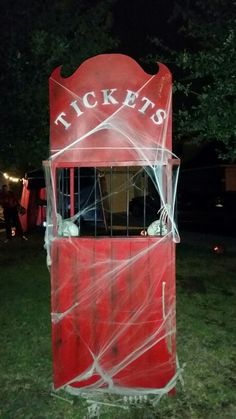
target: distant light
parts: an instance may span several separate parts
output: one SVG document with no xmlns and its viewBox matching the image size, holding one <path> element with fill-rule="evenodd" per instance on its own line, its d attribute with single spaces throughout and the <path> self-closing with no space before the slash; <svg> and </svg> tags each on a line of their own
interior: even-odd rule
<svg viewBox="0 0 236 419">
<path fill-rule="evenodd" d="M 222 245 L 218 244 L 215 244 L 212 248 L 213 253 L 218 254 L 222 254 L 224 253 L 224 249 Z"/>
<path fill-rule="evenodd" d="M 19 182 L 21 179 L 19 178 L 15 178 L 17 177 L 9 176 L 6 172 L 4 173 L 3 174 L 3 175 L 5 179 L 15 183 Z"/>
</svg>

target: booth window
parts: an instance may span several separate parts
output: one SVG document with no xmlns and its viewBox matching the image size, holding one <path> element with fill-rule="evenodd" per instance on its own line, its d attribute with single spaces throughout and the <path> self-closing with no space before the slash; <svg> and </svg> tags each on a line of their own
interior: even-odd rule
<svg viewBox="0 0 236 419">
<path fill-rule="evenodd" d="M 146 231 L 147 227 L 158 218 L 158 212 L 161 206 L 160 189 L 146 167 L 134 166 L 120 166 L 116 167 L 87 167 L 57 168 L 56 176 L 57 182 L 57 214 L 60 220 L 66 220 L 77 226 L 77 233 L 71 235 L 78 236 L 126 236 L 139 235 Z M 168 192 L 166 189 L 167 182 L 165 170 L 162 170 L 161 188 L 162 192 L 162 198 L 167 199 Z"/>
</svg>

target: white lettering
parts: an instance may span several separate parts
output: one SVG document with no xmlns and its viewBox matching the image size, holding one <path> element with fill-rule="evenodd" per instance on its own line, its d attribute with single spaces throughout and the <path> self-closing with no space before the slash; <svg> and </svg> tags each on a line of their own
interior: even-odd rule
<svg viewBox="0 0 236 419">
<path fill-rule="evenodd" d="M 113 89 L 104 89 L 100 91 L 103 93 L 103 105 L 114 104 L 118 104 L 119 102 L 111 95 L 116 91 L 118 90 L 115 88 Z"/>
<path fill-rule="evenodd" d="M 76 101 L 70 103 L 70 106 L 73 107 L 77 114 L 77 118 L 78 117 L 83 114 L 83 113 L 79 107 L 77 103 L 77 100 L 74 100 Z"/>
<path fill-rule="evenodd" d="M 123 104 L 132 108 L 135 108 L 136 104 L 134 103 L 138 96 L 138 93 L 136 93 L 127 89 L 127 94 L 125 99 L 123 103 Z"/>
<path fill-rule="evenodd" d="M 143 101 L 141 102 L 145 101 L 145 103 L 142 108 L 138 109 L 138 111 L 144 114 L 145 114 L 146 111 L 151 104 L 151 108 L 154 108 L 155 106 L 155 104 L 147 98 L 145 97 L 144 96 L 141 100 Z"/>
<path fill-rule="evenodd" d="M 59 115 L 54 122 L 57 126 L 59 121 L 63 126 L 64 126 L 66 130 L 70 127 L 71 123 L 69 123 L 62 117 L 67 115 L 63 112 L 60 114 Z"/>
<path fill-rule="evenodd" d="M 96 106 L 97 105 L 97 101 L 96 101 L 92 104 L 88 102 L 88 96 L 92 96 L 92 97 L 96 98 L 95 93 L 94 91 L 89 91 L 91 92 L 87 92 L 83 97 L 83 102 L 85 107 L 88 108 L 92 108 Z"/>
<path fill-rule="evenodd" d="M 151 116 L 151 120 L 157 125 L 161 125 L 163 122 L 165 118 L 166 120 L 167 115 L 165 111 L 166 110 L 160 109 L 159 108 L 156 112 L 156 113 Z M 155 118 L 156 116 L 157 118 L 157 119 Z"/>
<path fill-rule="evenodd" d="M 149 114 L 151 114 L 150 118 L 155 125 L 161 125 L 167 117 L 167 112 L 163 109 L 157 109 L 155 103 L 145 96 L 141 96 L 139 100 L 137 100 L 139 97 L 139 93 L 127 89 L 124 93 L 124 99 L 122 104 L 128 107 L 133 108 L 137 107 L 138 112 L 144 115 L 148 114 L 148 110 L 149 111 L 154 109 L 153 114 L 150 111 Z M 80 102 L 79 100 L 75 100 L 70 103 L 70 107 L 72 107 L 76 113 L 76 116 L 79 117 L 84 114 L 87 108 L 94 108 L 99 105 L 115 105 L 120 103 L 113 95 L 117 90 L 117 88 L 113 88 L 111 89 L 102 89 L 101 91 L 103 102 L 99 103 L 98 100 L 98 92 L 94 91 L 86 92 Z M 67 119 L 72 117 L 71 112 L 67 113 L 61 112 L 57 117 L 54 122 L 57 125 L 62 125 L 64 129 L 68 130 L 71 124 Z"/>
</svg>

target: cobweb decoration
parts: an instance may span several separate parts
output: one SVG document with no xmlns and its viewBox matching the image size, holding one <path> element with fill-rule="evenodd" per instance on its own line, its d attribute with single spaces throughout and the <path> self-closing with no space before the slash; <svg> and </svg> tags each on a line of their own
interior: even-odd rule
<svg viewBox="0 0 236 419">
<path fill-rule="evenodd" d="M 167 125 L 170 112 L 171 94 L 167 104 L 167 116 L 159 133 L 158 139 L 131 125 L 128 118 L 124 119 L 121 113 L 123 106 L 108 117 L 99 110 L 94 110 L 98 124 L 83 135 L 73 139 L 64 149 L 54 150 L 48 161 L 44 163 L 47 188 L 47 225 L 45 237 L 45 246 L 47 250 L 47 263 L 51 272 L 52 330 L 54 381 L 54 392 L 64 390 L 74 396 L 81 396 L 90 401 L 90 413 L 96 415 L 103 405 L 126 407 L 131 404 L 141 404 L 148 399 L 155 405 L 163 395 L 174 392 L 177 380 L 181 375 L 181 370 L 176 362 L 175 285 L 175 244 L 180 240 L 175 216 L 177 183 L 179 171 L 179 160 L 167 147 Z M 89 165 L 75 159 L 78 152 L 90 142 L 102 137 L 103 133 L 109 140 L 118 135 L 135 156 L 135 164 L 131 161 L 115 164 L 104 161 Z M 116 153 L 114 145 L 111 149 L 104 148 L 104 153 Z M 67 158 L 69 152 L 73 157 L 73 164 Z M 78 104 L 83 99 L 76 96 Z"/>
</svg>

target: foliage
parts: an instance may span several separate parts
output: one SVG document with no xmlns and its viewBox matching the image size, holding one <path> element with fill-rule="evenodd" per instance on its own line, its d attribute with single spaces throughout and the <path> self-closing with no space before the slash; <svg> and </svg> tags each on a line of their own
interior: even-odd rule
<svg viewBox="0 0 236 419">
<path fill-rule="evenodd" d="M 2 122 L 0 130 L 1 141 L 0 152 L 2 169 L 9 169 L 9 165 L 22 170 L 38 167 L 43 159 L 48 157 L 49 128 L 48 91 L 48 79 L 53 69 L 62 64 L 67 64 L 63 70 L 63 75 L 69 75 L 88 57 L 110 50 L 116 46 L 117 42 L 111 33 L 112 20 L 111 5 L 115 1 L 105 0 L 88 2 L 72 0 L 54 0 L 49 3 L 35 0 L 28 2 L 24 0 L 16 2 L 5 0 L 1 13 L 3 40 L 0 52 L 2 60 L 5 64 L 0 80 L 2 91 L 1 100 L 2 114 Z"/>
<path fill-rule="evenodd" d="M 235 70 L 236 55 L 235 50 L 235 24 L 232 1 L 214 0 L 210 2 L 199 0 L 193 5 L 189 2 L 185 3 L 186 9 L 182 3 L 176 2 L 172 17 L 173 20 L 181 18 L 182 22 L 179 31 L 188 45 L 179 51 L 172 51 L 172 59 L 177 69 L 175 88 L 177 92 L 178 110 L 176 117 L 176 133 L 178 138 L 182 140 L 201 142 L 215 141 L 218 150 L 219 156 L 230 161 L 236 160 L 236 136 L 235 127 L 236 105 L 235 99 L 236 95 Z"/>
<path fill-rule="evenodd" d="M 216 143 L 220 157 L 234 162 L 236 158 L 235 120 L 235 36 L 234 3 L 230 0 L 193 1 L 185 0 L 158 0 L 158 6 L 155 0 L 142 0 L 136 1 L 112 0 L 53 0 L 49 3 L 42 0 L 18 0 L 2 0 L 1 14 L 2 42 L 0 47 L 1 61 L 0 83 L 1 87 L 0 165 L 2 170 L 8 171 L 18 169 L 21 176 L 23 170 L 38 167 L 43 159 L 48 158 L 49 122 L 48 78 L 55 67 L 63 64 L 63 75 L 68 76 L 88 57 L 104 52 L 116 52 L 120 44 L 120 50 L 144 64 L 145 70 L 158 60 L 168 64 L 174 75 L 174 138 L 179 140 L 180 144 L 187 142 L 205 143 L 209 142 Z"/>
</svg>

